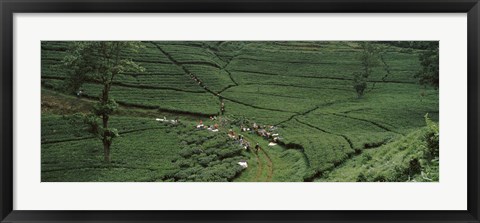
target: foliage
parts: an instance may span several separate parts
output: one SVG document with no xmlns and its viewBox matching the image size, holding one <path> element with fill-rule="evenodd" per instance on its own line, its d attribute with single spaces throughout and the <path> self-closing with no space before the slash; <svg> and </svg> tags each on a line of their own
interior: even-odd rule
<svg viewBox="0 0 480 223">
<path fill-rule="evenodd" d="M 380 58 L 379 56 L 380 50 L 378 46 L 370 42 L 365 41 L 359 43 L 361 51 L 359 58 L 362 66 L 362 72 L 353 72 L 353 87 L 357 93 L 357 97 L 360 98 L 364 95 L 368 80 L 371 75 L 374 68 L 379 65 Z"/>
<path fill-rule="evenodd" d="M 93 110 L 94 114 L 98 116 L 109 115 L 111 114 L 118 109 L 118 105 L 115 101 L 114 99 L 110 98 L 104 103 L 99 103 L 94 105 Z"/>
<path fill-rule="evenodd" d="M 437 157 L 438 159 L 439 153 L 439 128 L 438 124 L 434 122 L 428 117 L 428 112 L 425 116 L 425 121 L 429 130 L 429 131 L 425 136 L 425 141 L 427 142 L 428 154 L 431 157 Z"/>
<path fill-rule="evenodd" d="M 135 71 L 140 71 L 144 69 L 130 59 L 122 58 L 122 52 L 127 51 L 136 51 L 141 45 L 135 42 L 119 41 L 115 42 L 103 41 L 94 41 L 90 42 L 73 42 L 71 47 L 64 58 L 64 64 L 71 71 L 65 80 L 67 81 L 66 86 L 75 91 L 87 81 L 100 83 L 104 87 L 100 95 L 98 104 L 93 107 L 93 113 L 102 118 L 102 125 L 92 122 L 97 119 L 91 118 L 87 118 L 85 122 L 91 125 L 90 131 L 100 137 L 103 143 L 104 149 L 104 158 L 105 162 L 110 162 L 110 147 L 114 138 L 119 136 L 117 129 L 108 126 L 109 116 L 118 108 L 118 104 L 111 98 L 109 97 L 109 93 L 114 80 L 115 76 L 121 73 Z"/>
<path fill-rule="evenodd" d="M 402 181 L 439 181 L 439 160 L 438 156 L 433 155 L 432 150 L 438 152 L 438 124 L 430 120 L 427 115 L 425 117 L 427 126 L 411 133 L 406 136 L 401 137 L 391 143 L 383 145 L 374 151 L 370 150 L 366 150 L 362 153 L 347 161 L 340 166 L 318 180 L 319 181 L 359 181 L 363 182 L 374 181 L 391 181 L 395 182 Z"/>
<path fill-rule="evenodd" d="M 141 47 L 142 45 L 137 42 L 119 41 L 112 42 L 108 41 L 90 41 L 86 42 L 76 41 L 71 44 L 71 46 L 63 60 L 64 65 L 69 69 L 70 73 L 68 81 L 70 82 L 75 81 L 75 85 L 80 85 L 87 81 L 99 82 L 105 84 L 112 84 L 114 77 L 120 73 L 144 70 L 140 66 L 129 58 L 122 58 L 122 52 L 129 51 L 137 52 Z"/>
<path fill-rule="evenodd" d="M 436 89 L 440 88 L 439 87 L 439 41 L 435 41 L 429 42 L 426 48 L 419 56 L 420 63 L 422 67 L 417 73 L 415 77 L 419 79 L 419 83 L 423 85 L 428 85 L 432 86 Z"/>
</svg>

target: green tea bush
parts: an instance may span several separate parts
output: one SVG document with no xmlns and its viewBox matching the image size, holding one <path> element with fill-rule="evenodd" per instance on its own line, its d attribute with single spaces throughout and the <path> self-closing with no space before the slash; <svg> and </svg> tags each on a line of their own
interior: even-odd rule
<svg viewBox="0 0 480 223">
<path fill-rule="evenodd" d="M 183 148 L 183 149 L 179 151 L 179 155 L 185 158 L 191 157 L 192 155 L 197 154 L 201 154 L 203 152 L 200 148 L 196 147 L 187 147 Z"/>
</svg>

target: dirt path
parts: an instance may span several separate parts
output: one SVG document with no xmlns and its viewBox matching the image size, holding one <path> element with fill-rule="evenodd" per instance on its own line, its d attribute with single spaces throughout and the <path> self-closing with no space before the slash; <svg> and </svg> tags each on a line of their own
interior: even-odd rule
<svg viewBox="0 0 480 223">
<path fill-rule="evenodd" d="M 267 159 L 267 164 L 268 170 L 267 177 L 266 181 L 269 182 L 273 181 L 272 180 L 274 170 L 273 163 L 270 157 L 267 152 L 264 149 L 260 149 L 260 151 L 264 154 Z"/>
<path fill-rule="evenodd" d="M 252 144 L 250 145 L 254 145 L 258 142 L 259 143 L 261 147 L 260 148 L 256 153 L 254 148 L 251 149 L 251 153 L 255 155 L 258 167 L 257 168 L 255 176 L 254 182 L 271 182 L 273 177 L 274 171 L 274 165 L 272 160 L 268 152 L 264 149 L 263 148 L 268 145 L 268 141 L 267 143 L 264 142 L 265 140 L 258 138 L 253 135 L 248 134 L 244 134 L 244 138 Z"/>
<path fill-rule="evenodd" d="M 258 182 L 261 180 L 259 180 L 263 171 L 263 168 L 262 163 L 258 154 L 259 153 L 254 152 L 257 162 L 257 170 L 255 176 L 254 182 Z"/>
</svg>

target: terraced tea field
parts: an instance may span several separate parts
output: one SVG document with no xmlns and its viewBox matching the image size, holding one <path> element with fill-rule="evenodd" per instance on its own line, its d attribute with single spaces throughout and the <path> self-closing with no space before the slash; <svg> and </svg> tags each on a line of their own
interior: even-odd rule
<svg viewBox="0 0 480 223">
<path fill-rule="evenodd" d="M 112 162 L 108 164 L 102 161 L 102 142 L 87 132 L 77 115 L 89 113 L 102 90 L 101 84 L 90 81 L 82 86 L 83 95 L 79 98 L 65 91 L 65 83 L 69 70 L 61 64 L 72 42 L 42 42 L 42 181 L 229 181 L 240 182 L 349 181 L 438 181 L 438 159 L 427 159 L 429 128 L 425 121 L 425 115 L 438 124 L 439 100 L 438 90 L 420 85 L 414 75 L 422 68 L 418 57 L 424 50 L 400 47 L 384 42 L 372 43 L 382 49 L 380 65 L 374 67 L 368 81 L 365 95 L 359 99 L 352 86 L 354 73 L 363 70 L 361 60 L 362 50 L 357 42 L 305 42 L 297 41 L 275 42 L 236 41 L 230 42 L 198 41 L 141 42 L 140 52 L 125 52 L 123 57 L 129 58 L 143 67 L 145 71 L 121 73 L 114 79 L 110 94 L 121 106 L 111 117 L 111 126 L 119 130 L 120 137 L 114 140 L 112 146 Z M 241 127 L 251 127 L 255 124 L 279 136 L 275 144 L 270 144 L 271 140 L 250 131 L 242 132 Z M 253 148 L 245 150 L 239 141 L 231 139 L 226 133 L 243 134 L 243 140 L 260 147 L 258 151 Z M 218 132 L 195 128 L 201 119 L 204 125 L 219 125 Z M 178 117 L 179 125 L 156 120 L 164 117 L 170 120 Z M 246 161 L 248 168 L 241 168 L 239 161 Z M 216 116 L 218 120 L 210 120 L 210 116 Z"/>
</svg>

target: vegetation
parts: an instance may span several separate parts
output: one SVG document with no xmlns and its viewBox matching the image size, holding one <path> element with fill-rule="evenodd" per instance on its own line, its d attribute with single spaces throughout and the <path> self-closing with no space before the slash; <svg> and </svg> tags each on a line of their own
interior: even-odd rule
<svg viewBox="0 0 480 223">
<path fill-rule="evenodd" d="M 431 78 L 419 84 L 420 76 L 434 77 L 436 65 L 438 81 L 438 42 L 362 42 L 262 41 L 221 41 L 167 41 L 163 42 L 141 42 L 133 49 L 122 48 L 118 57 L 134 66 L 116 73 L 109 83 L 108 100 L 103 105 L 100 99 L 106 86 L 101 82 L 63 65 L 72 54 L 71 47 L 76 42 L 42 42 L 42 181 L 232 181 L 236 182 L 253 181 L 438 181 L 439 134 L 438 125 L 439 95 Z M 248 141 L 261 147 L 260 151 L 246 150 L 237 142 L 226 135 L 229 129 L 239 133 L 242 125 L 250 126 L 254 123 L 263 126 L 274 126 L 273 133 L 280 135 L 277 145 L 269 146 L 270 140 L 248 132 L 241 133 Z M 105 113 L 108 117 L 107 129 L 114 125 L 119 136 L 111 146 L 110 163 L 104 163 L 103 143 L 88 131 L 95 132 L 95 125 L 84 125 L 85 118 L 101 119 Z M 196 128 L 201 119 L 205 126 L 219 124 L 219 132 Z M 115 97 L 115 106 L 102 110 Z M 244 169 L 237 163 L 244 160 L 249 164 Z M 80 98 L 73 94 L 77 89 L 83 90 Z M 428 47 L 436 44 L 437 52 Z M 104 126 L 100 123 L 97 127 L 102 132 Z M 179 123 L 170 122 L 178 117 Z M 220 115 L 223 102 L 224 115 Z M 156 121 L 165 117 L 168 121 Z M 86 65 L 77 67 L 87 69 Z"/>
<path fill-rule="evenodd" d="M 127 72 L 143 70 L 136 63 L 129 59 L 124 58 L 122 54 L 126 51 L 134 51 L 140 46 L 138 43 L 130 42 L 118 42 L 99 41 L 97 42 L 74 42 L 71 47 L 67 52 L 64 58 L 65 65 L 70 71 L 66 79 L 67 85 L 67 90 L 78 91 L 82 84 L 88 81 L 100 83 L 103 87 L 99 99 L 99 103 L 93 107 L 93 115 L 85 116 L 84 122 L 90 126 L 89 131 L 100 138 L 103 144 L 104 150 L 104 162 L 110 162 L 110 147 L 114 138 L 118 136 L 118 130 L 114 128 L 109 127 L 109 116 L 117 109 L 118 105 L 109 95 L 114 79 L 118 74 Z M 98 124 L 98 116 L 102 121 L 102 126 Z M 76 95 L 81 96 L 81 90 Z"/>
<path fill-rule="evenodd" d="M 433 122 L 425 115 L 427 126 L 411 133 L 397 141 L 381 146 L 374 151 L 369 150 L 360 155 L 349 160 L 340 166 L 328 172 L 324 172 L 322 177 L 317 181 L 359 181 L 363 182 L 376 181 L 391 181 L 396 182 L 403 181 L 430 182 L 439 180 L 439 171 L 438 166 L 439 162 L 438 145 L 438 125 Z"/>
<path fill-rule="evenodd" d="M 368 42 L 360 42 L 361 49 L 361 53 L 359 58 L 361 62 L 362 66 L 362 71 L 353 73 L 353 86 L 359 98 L 363 96 L 367 87 L 367 83 L 368 79 L 371 74 L 374 67 L 378 66 L 379 60 L 379 48 L 375 44 Z"/>
<path fill-rule="evenodd" d="M 439 88 L 439 47 L 438 42 L 429 42 L 424 51 L 420 55 L 419 59 L 422 66 L 422 69 L 417 72 L 416 76 L 419 80 L 420 84 L 426 85 L 430 85 L 437 89 Z"/>
</svg>

